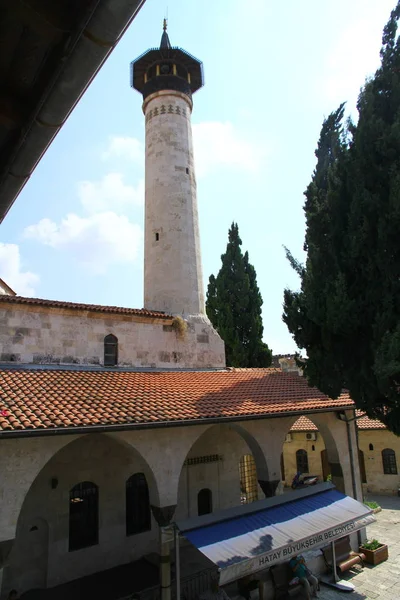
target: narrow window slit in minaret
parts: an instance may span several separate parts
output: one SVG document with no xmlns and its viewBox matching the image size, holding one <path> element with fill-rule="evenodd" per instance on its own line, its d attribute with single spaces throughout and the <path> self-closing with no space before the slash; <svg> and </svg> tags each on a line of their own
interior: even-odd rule
<svg viewBox="0 0 400 600">
<path fill-rule="evenodd" d="M 159 234 L 157 231 L 155 234 L 155 240 L 158 241 L 159 241 Z"/>
<path fill-rule="evenodd" d="M 189 168 L 186 168 L 186 174 L 189 174 Z"/>
</svg>

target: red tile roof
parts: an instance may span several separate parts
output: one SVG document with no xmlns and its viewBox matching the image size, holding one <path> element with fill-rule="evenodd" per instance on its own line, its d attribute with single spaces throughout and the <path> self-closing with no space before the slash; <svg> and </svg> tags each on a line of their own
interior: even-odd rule
<svg viewBox="0 0 400 600">
<path fill-rule="evenodd" d="M 19 296 L 0 295 L 0 302 L 17 304 L 32 305 L 48 307 L 71 309 L 98 312 L 119 314 L 126 315 L 134 315 L 153 318 L 170 319 L 173 317 L 172 316 L 160 311 L 154 311 L 143 309 L 128 308 L 112 306 L 106 306 L 78 303 L 52 300 L 35 298 L 31 298 Z"/>
<path fill-rule="evenodd" d="M 363 411 L 356 410 L 356 417 L 362 417 L 357 419 L 357 425 L 360 430 L 382 429 L 386 429 L 386 426 L 380 421 L 371 419 L 367 416 L 360 416 L 364 414 Z M 291 429 L 292 432 L 301 431 L 318 431 L 317 427 L 310 419 L 305 416 L 301 416 L 293 425 Z"/>
<path fill-rule="evenodd" d="M 371 419 L 366 415 L 356 420 L 359 429 L 361 430 L 382 429 L 386 429 L 386 426 L 380 421 Z M 356 416 L 359 417 L 363 414 L 363 411 L 357 410 L 356 412 Z"/>
<path fill-rule="evenodd" d="M 299 431 L 318 431 L 317 427 L 310 419 L 305 416 L 301 416 L 292 426 L 290 430 L 290 431 L 294 432 Z"/>
<path fill-rule="evenodd" d="M 71 428 L 82 426 L 150 425 L 160 423 L 172 424 L 179 421 L 191 422 L 225 418 L 232 419 L 266 416 L 318 410 L 331 410 L 353 406 L 348 394 L 343 394 L 338 400 L 332 400 L 315 388 L 310 388 L 305 379 L 295 374 L 273 369 L 229 369 L 221 371 L 186 372 L 105 371 L 60 369 L 27 369 L 5 368 L 0 370 L 0 431 L 8 431 L 30 429 Z"/>
</svg>

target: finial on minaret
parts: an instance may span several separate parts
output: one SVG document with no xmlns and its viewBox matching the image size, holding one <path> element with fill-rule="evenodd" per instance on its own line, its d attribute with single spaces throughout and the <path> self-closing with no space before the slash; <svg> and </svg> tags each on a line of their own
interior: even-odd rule
<svg viewBox="0 0 400 600">
<path fill-rule="evenodd" d="M 172 48 L 167 31 L 167 20 L 168 19 L 164 18 L 163 23 L 163 32 L 160 45 L 160 50 L 169 50 Z"/>
</svg>

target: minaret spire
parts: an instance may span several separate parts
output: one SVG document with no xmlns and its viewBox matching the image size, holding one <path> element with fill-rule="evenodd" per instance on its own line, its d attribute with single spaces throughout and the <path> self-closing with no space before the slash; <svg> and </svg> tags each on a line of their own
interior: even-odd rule
<svg viewBox="0 0 400 600">
<path fill-rule="evenodd" d="M 167 31 L 167 20 L 168 19 L 164 18 L 163 23 L 163 33 L 161 38 L 160 49 L 161 50 L 168 50 L 172 48 Z"/>
</svg>

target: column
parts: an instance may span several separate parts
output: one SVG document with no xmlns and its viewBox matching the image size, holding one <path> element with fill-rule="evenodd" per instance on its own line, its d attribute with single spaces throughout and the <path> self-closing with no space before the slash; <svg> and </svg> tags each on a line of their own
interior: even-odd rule
<svg viewBox="0 0 400 600">
<path fill-rule="evenodd" d="M 171 521 L 177 505 L 170 505 L 172 506 L 161 507 L 151 506 L 154 518 L 155 518 L 159 526 L 160 534 L 160 578 L 161 600 L 171 600 L 171 561 L 170 557 L 171 545 L 173 541 L 173 530 L 171 526 L 170 527 Z"/>
</svg>

